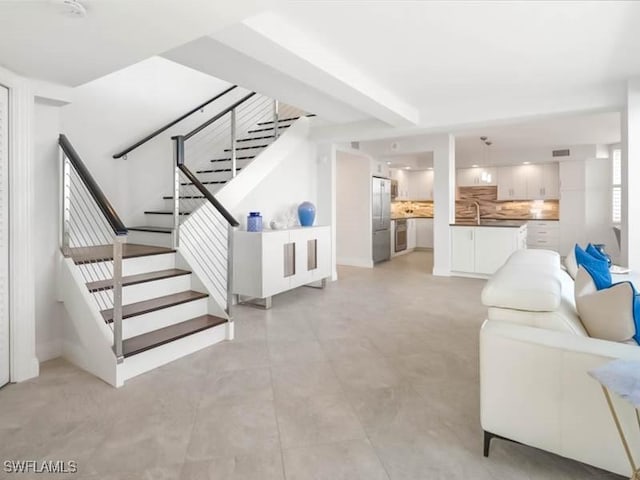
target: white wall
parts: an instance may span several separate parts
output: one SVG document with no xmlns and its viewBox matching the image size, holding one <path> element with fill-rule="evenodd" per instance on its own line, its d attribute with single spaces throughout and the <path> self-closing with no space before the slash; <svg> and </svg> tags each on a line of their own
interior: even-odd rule
<svg viewBox="0 0 640 480">
<path fill-rule="evenodd" d="M 338 151 L 336 157 L 336 260 L 338 264 L 365 267 L 373 267 L 371 219 L 371 175 L 372 161 L 369 156 L 352 152 Z"/>
<path fill-rule="evenodd" d="M 35 311 L 36 321 L 36 353 L 40 362 L 59 356 L 62 350 L 61 333 L 65 311 L 63 304 L 56 300 L 57 261 L 59 253 L 58 170 L 59 159 L 57 145 L 57 140 L 60 129 L 60 107 L 37 100 L 34 107 L 34 151 L 33 155 L 34 195 L 33 227 L 35 232 L 34 241 Z"/>
<path fill-rule="evenodd" d="M 198 113 L 128 155 L 128 160 L 113 159 L 112 155 L 218 93 L 228 87 L 228 83 L 159 57 L 153 57 L 139 63 L 75 88 L 73 102 L 62 109 L 62 128 L 101 187 L 127 225 L 144 224 L 143 210 L 163 206 L 161 195 L 171 193 L 172 169 L 172 151 L 171 136 L 184 133 L 211 117 L 221 105 L 215 103 L 202 113 Z"/>
<path fill-rule="evenodd" d="M 232 213 L 241 224 L 240 229 L 246 229 L 246 220 L 250 211 L 259 211 L 263 218 L 263 224 L 266 229 L 272 220 L 298 222 L 297 211 L 298 205 L 304 201 L 309 201 L 316 206 L 316 225 L 319 219 L 326 216 L 326 211 L 319 211 L 318 197 L 316 148 L 312 142 L 303 142 L 289 152 L 277 166 L 265 176 L 259 184 L 232 209 Z"/>
</svg>

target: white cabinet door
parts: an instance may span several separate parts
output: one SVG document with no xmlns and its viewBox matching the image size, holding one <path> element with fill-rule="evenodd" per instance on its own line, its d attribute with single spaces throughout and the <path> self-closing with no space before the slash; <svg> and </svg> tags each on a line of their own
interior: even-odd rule
<svg viewBox="0 0 640 480">
<path fill-rule="evenodd" d="M 457 179 L 456 184 L 461 187 L 478 186 L 479 182 L 478 168 L 464 168 L 459 170 L 458 168 L 456 178 Z"/>
<path fill-rule="evenodd" d="M 551 163 L 543 165 L 543 179 L 544 199 L 559 199 L 560 197 L 559 163 Z"/>
<path fill-rule="evenodd" d="M 505 167 L 499 167 L 497 170 L 497 179 L 498 183 L 497 194 L 497 200 L 512 200 L 514 197 L 513 183 L 514 171 L 514 167 L 507 166 Z"/>
<path fill-rule="evenodd" d="M 0 85 L 0 386 L 9 382 L 9 312 L 8 305 L 9 301 L 8 294 L 9 290 L 8 247 L 8 177 L 8 90 Z"/>
<path fill-rule="evenodd" d="M 453 271 L 464 272 L 474 272 L 475 266 L 475 227 L 461 227 L 451 227 L 452 257 L 452 263 L 451 267 Z"/>
<path fill-rule="evenodd" d="M 407 219 L 407 250 L 416 249 L 416 219 Z"/>
<path fill-rule="evenodd" d="M 518 245 L 518 241 L 519 229 L 513 228 L 476 228 L 475 248 L 478 253 L 475 257 L 475 272 L 482 274 L 492 274 L 505 263 L 513 251 L 517 249 Z"/>
<path fill-rule="evenodd" d="M 263 292 L 262 298 L 290 289 L 291 282 L 291 278 L 297 274 L 298 266 L 295 243 L 291 241 L 288 230 L 280 232 L 271 232 L 262 234 L 262 270 Z"/>
<path fill-rule="evenodd" d="M 416 248 L 433 248 L 433 219 L 427 218 L 419 218 L 415 219 L 416 225 Z"/>
<path fill-rule="evenodd" d="M 523 168 L 523 173 L 526 177 L 527 191 L 527 199 L 536 200 L 544 199 L 544 186 L 543 165 L 528 165 Z"/>
<path fill-rule="evenodd" d="M 398 183 L 398 194 L 395 200 L 405 200 L 409 199 L 409 181 L 407 171 L 402 169 L 391 169 L 392 176 Z"/>
<path fill-rule="evenodd" d="M 412 200 L 432 200 L 433 176 L 433 172 L 426 170 L 422 171 L 407 172 L 408 184 L 409 184 L 408 193 L 409 191 L 408 197 Z"/>
<path fill-rule="evenodd" d="M 433 170 L 427 170 L 425 173 L 425 183 L 426 195 L 425 199 L 429 200 L 433 200 L 433 192 L 434 178 L 434 174 Z"/>
<path fill-rule="evenodd" d="M 513 195 L 511 199 L 518 200 L 528 199 L 528 176 L 531 165 L 521 165 L 519 166 L 513 167 L 512 188 Z"/>
</svg>

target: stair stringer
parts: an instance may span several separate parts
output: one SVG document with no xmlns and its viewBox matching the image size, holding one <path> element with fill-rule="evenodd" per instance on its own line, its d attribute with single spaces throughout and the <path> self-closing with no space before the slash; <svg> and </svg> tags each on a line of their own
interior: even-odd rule
<svg viewBox="0 0 640 480">
<path fill-rule="evenodd" d="M 117 387 L 122 385 L 122 380 L 118 381 L 116 358 L 112 348 L 113 340 L 113 333 L 102 317 L 95 301 L 88 289 L 79 269 L 71 258 L 62 258 L 60 264 L 59 277 L 61 297 L 68 314 L 64 320 L 63 333 L 63 357 L 80 368 L 89 372 L 111 385 Z"/>
<path fill-rule="evenodd" d="M 227 223 L 208 201 L 190 214 L 188 219 L 180 225 L 180 245 L 178 249 L 180 262 L 185 262 L 179 267 L 191 270 L 210 295 L 210 308 L 213 315 L 229 318 L 225 311 L 227 296 L 222 294 L 221 288 L 226 284 L 226 280 L 215 274 L 215 269 L 210 268 L 212 263 L 218 259 L 220 252 L 226 251 L 226 234 L 220 233 L 227 229 Z M 289 153 L 300 145 L 309 142 L 310 118 L 304 117 L 299 119 L 262 152 L 234 178 L 216 193 L 216 197 L 228 211 L 233 211 L 247 195 L 255 188 L 275 169 L 288 158 Z M 228 338 L 233 339 L 233 325 L 230 321 Z M 218 270 L 226 269 L 226 265 L 218 264 Z M 196 257 L 209 260 L 196 262 Z M 212 226 L 212 221 L 218 224 Z"/>
</svg>

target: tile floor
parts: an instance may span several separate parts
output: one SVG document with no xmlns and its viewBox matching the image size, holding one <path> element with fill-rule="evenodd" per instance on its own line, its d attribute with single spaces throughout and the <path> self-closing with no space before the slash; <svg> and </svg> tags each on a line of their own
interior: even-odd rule
<svg viewBox="0 0 640 480">
<path fill-rule="evenodd" d="M 272 480 L 453 480 L 614 479 L 621 478 L 535 449 L 495 440 L 489 459 L 483 458 L 478 406 L 478 331 L 485 315 L 479 297 L 484 281 L 430 276 L 432 253 L 420 252 L 402 256 L 373 269 L 339 268 L 340 280 L 322 291 L 304 288 L 276 297 L 270 312 L 239 306 L 236 311 L 236 341 L 220 344 L 129 381 L 123 388 L 116 390 L 60 359 L 43 364 L 40 378 L 0 390 L 0 459 L 77 460 L 80 473 L 69 478 L 95 479 Z M 4 474 L 6 478 L 25 479 L 29 476 Z"/>
</svg>

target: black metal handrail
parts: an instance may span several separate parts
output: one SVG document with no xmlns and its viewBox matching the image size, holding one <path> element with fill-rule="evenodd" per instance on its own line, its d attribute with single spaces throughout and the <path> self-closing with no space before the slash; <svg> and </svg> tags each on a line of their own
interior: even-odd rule
<svg viewBox="0 0 640 480">
<path fill-rule="evenodd" d="M 256 92 L 252 92 L 241 99 L 220 112 L 213 117 L 194 129 L 190 132 L 184 135 L 184 140 L 187 140 L 195 135 L 233 110 L 255 95 L 256 95 Z"/>
<path fill-rule="evenodd" d="M 59 134 L 59 145 L 93 198 L 104 215 L 114 232 L 118 236 L 123 236 L 128 234 L 128 230 L 117 214 L 114 208 L 98 185 L 97 183 L 86 167 L 79 155 L 75 150 L 68 139 L 64 134 Z"/>
<path fill-rule="evenodd" d="M 227 221 L 232 227 L 238 227 L 239 223 L 231 214 L 199 180 L 184 163 L 184 148 L 185 136 L 177 136 L 172 138 L 176 144 L 175 147 L 175 155 L 176 165 L 188 179 Z"/>
<path fill-rule="evenodd" d="M 235 89 L 238 85 L 233 85 L 227 89 L 212 98 L 192 109 L 188 112 L 171 122 L 156 130 L 127 148 L 113 155 L 114 160 L 120 158 L 126 155 L 132 151 L 165 131 L 206 106 Z"/>
<path fill-rule="evenodd" d="M 239 223 L 231 214 L 198 179 L 184 164 L 178 166 L 183 173 L 203 195 L 218 211 L 227 221 L 231 226 L 235 227 L 239 226 Z"/>
</svg>

